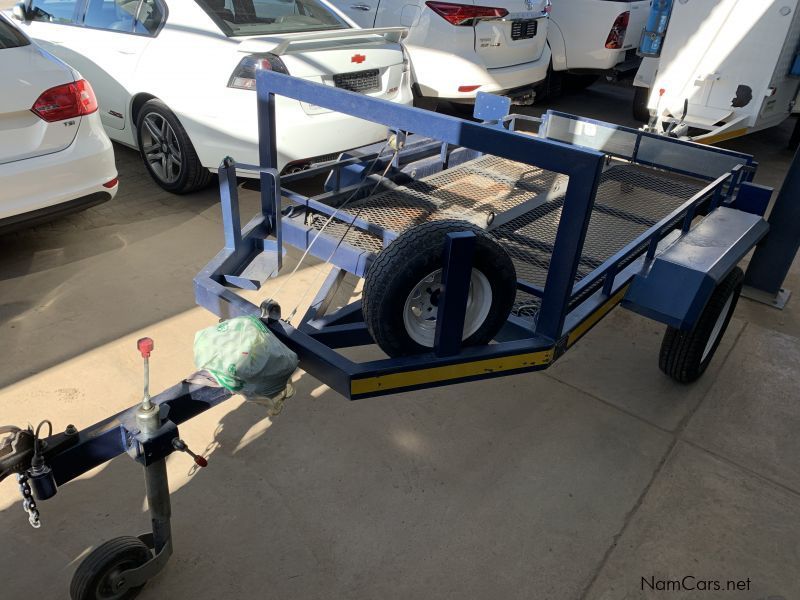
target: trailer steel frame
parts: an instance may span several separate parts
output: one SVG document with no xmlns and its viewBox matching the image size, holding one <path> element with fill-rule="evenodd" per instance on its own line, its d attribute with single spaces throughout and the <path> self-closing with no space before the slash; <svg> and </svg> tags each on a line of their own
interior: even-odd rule
<svg viewBox="0 0 800 600">
<path fill-rule="evenodd" d="M 514 130 L 516 123 L 531 119 L 504 113 L 490 98 L 481 98 L 482 112 L 493 117 L 488 123 L 477 123 L 415 109 L 262 70 L 257 76 L 260 150 L 260 166 L 240 165 L 227 158 L 218 169 L 226 245 L 194 279 L 196 302 L 222 318 L 246 315 L 262 317 L 271 332 L 299 354 L 302 368 L 347 398 L 356 399 L 546 369 L 624 299 L 668 246 L 673 250 L 704 215 L 756 213 L 737 231 L 722 223 L 720 249 L 725 259 L 703 269 L 721 278 L 764 234 L 764 192 L 751 182 L 757 165 L 747 155 L 704 147 L 553 111 L 546 114 L 537 137 Z M 373 235 L 385 248 L 400 232 L 336 210 L 336 202 L 363 189 L 363 179 L 386 188 L 413 179 L 413 172 L 441 173 L 481 154 L 489 154 L 569 176 L 544 284 L 519 280 L 516 288 L 541 302 L 535 321 L 511 314 L 492 344 L 464 348 L 461 342 L 474 236 L 470 231 L 449 233 L 443 249 L 444 289 L 433 351 L 422 355 L 354 362 L 336 350 L 371 343 L 358 300 L 331 312 L 331 298 L 347 272 L 363 277 L 375 255 L 304 224 L 298 216 L 310 212 L 336 218 L 349 228 Z M 121 454 L 128 454 L 144 467 L 153 531 L 139 537 L 152 551 L 149 562 L 111 575 L 114 589 L 121 592 L 139 586 L 162 569 L 172 551 L 169 496 L 164 459 L 179 447 L 178 425 L 231 397 L 227 389 L 184 381 L 150 399 L 158 409 L 157 428 L 148 432 L 137 418 L 136 405 L 78 432 L 74 427 L 44 440 L 43 458 L 58 486 Z M 600 181 L 610 159 L 646 165 L 701 181 L 698 191 L 627 242 L 580 279 L 576 279 Z M 343 154 L 339 160 L 283 177 L 276 170 L 274 95 L 278 94 L 384 124 L 399 150 L 386 157 L 376 148 Z M 280 319 L 279 307 L 267 299 L 259 306 L 237 294 L 233 288 L 254 290 L 280 270 L 286 242 L 335 265 L 308 310 L 295 327 Z M 260 173 L 261 212 L 242 228 L 239 208 L 236 167 Z M 313 197 L 304 196 L 286 186 L 321 173 L 329 173 L 329 192 Z M 377 166 L 386 176 L 375 177 L 368 166 Z M 29 456 L 19 471 L 29 474 Z M 647 284 L 640 304 L 647 305 Z M 699 151 L 707 161 L 691 159 Z M 685 314 L 688 324 L 697 315 Z"/>
</svg>

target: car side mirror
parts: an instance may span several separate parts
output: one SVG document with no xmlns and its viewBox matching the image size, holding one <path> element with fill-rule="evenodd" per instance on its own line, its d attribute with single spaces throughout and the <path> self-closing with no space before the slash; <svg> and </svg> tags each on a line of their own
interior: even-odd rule
<svg viewBox="0 0 800 600">
<path fill-rule="evenodd" d="M 19 2 L 12 7 L 12 17 L 19 21 L 24 22 L 29 21 L 29 13 L 28 8 L 25 2 Z"/>
</svg>

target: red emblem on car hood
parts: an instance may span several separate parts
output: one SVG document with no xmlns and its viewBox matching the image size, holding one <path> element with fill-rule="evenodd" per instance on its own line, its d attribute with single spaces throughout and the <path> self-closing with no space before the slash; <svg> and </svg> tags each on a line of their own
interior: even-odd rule
<svg viewBox="0 0 800 600">
<path fill-rule="evenodd" d="M 356 54 L 351 57 L 351 62 L 359 64 L 363 63 L 366 59 L 366 55 Z"/>
</svg>

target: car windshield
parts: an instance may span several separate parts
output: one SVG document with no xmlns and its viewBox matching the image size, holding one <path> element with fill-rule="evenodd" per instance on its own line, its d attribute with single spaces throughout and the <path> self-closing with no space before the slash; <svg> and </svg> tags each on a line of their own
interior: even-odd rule
<svg viewBox="0 0 800 600">
<path fill-rule="evenodd" d="M 318 0 L 196 0 L 197 4 L 209 15 L 227 36 L 243 36 L 316 31 L 349 28 L 348 24 Z"/>
<path fill-rule="evenodd" d="M 0 17 L 0 50 L 4 49 L 15 48 L 30 44 L 29 40 L 13 26 Z"/>
</svg>

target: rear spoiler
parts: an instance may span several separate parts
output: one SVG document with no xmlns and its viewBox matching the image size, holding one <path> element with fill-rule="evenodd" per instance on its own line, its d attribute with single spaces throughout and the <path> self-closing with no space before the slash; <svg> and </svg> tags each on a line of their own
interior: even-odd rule
<svg viewBox="0 0 800 600">
<path fill-rule="evenodd" d="M 282 37 L 273 37 L 267 36 L 248 39 L 240 43 L 237 50 L 243 53 L 258 53 L 269 52 L 276 55 L 284 54 L 292 45 L 297 43 L 318 40 L 337 40 L 349 38 L 357 38 L 372 35 L 379 35 L 383 37 L 390 43 L 398 43 L 408 35 L 408 30 L 404 27 L 388 27 L 384 28 L 360 29 L 355 28 L 342 30 L 324 31 L 294 34 L 290 38 Z"/>
</svg>

